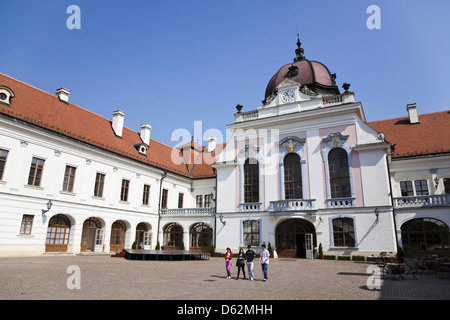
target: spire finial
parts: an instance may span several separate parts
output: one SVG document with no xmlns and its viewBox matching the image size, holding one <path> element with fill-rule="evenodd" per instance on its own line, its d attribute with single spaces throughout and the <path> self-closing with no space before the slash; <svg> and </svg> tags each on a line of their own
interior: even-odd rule
<svg viewBox="0 0 450 320">
<path fill-rule="evenodd" d="M 297 31 L 297 49 L 295 50 L 296 56 L 294 59 L 294 62 L 305 60 L 304 53 L 303 47 L 302 49 L 301 47 L 301 43 L 299 38 L 299 34 Z"/>
</svg>

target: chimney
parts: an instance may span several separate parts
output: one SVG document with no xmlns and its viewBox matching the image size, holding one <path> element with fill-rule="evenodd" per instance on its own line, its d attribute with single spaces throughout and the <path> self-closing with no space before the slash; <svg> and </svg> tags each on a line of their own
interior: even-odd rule
<svg viewBox="0 0 450 320">
<path fill-rule="evenodd" d="M 409 115 L 409 119 L 411 124 L 415 124 L 419 123 L 419 121 L 418 116 L 416 103 L 412 103 L 414 104 L 407 104 L 407 110 Z"/>
<path fill-rule="evenodd" d="M 143 142 L 148 145 L 149 145 L 150 139 L 151 127 L 152 129 L 151 125 L 147 124 L 142 124 L 140 127 L 141 131 L 140 132 L 140 137 Z"/>
<path fill-rule="evenodd" d="M 68 102 L 70 94 L 70 90 L 66 89 L 61 87 L 62 88 L 60 88 L 56 90 L 56 94 L 60 100 L 66 103 Z"/>
<path fill-rule="evenodd" d="M 216 137 L 212 136 L 208 138 L 208 152 L 212 153 L 215 150 L 216 146 Z"/>
<path fill-rule="evenodd" d="M 124 122 L 125 113 L 124 112 L 120 110 L 117 110 L 113 112 L 113 114 L 112 127 L 116 136 L 121 137 L 122 137 L 123 126 Z"/>
</svg>

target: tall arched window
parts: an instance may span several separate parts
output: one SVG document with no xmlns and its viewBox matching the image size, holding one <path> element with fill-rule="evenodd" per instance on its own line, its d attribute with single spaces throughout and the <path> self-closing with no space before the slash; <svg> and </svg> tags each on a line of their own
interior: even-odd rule
<svg viewBox="0 0 450 320">
<path fill-rule="evenodd" d="M 302 199 L 302 180 L 301 171 L 300 156 L 295 153 L 289 153 L 284 159 L 284 179 L 285 199 Z"/>
<path fill-rule="evenodd" d="M 244 168 L 244 202 L 246 203 L 259 202 L 259 165 L 257 159 L 250 158 L 245 161 Z"/>
<path fill-rule="evenodd" d="M 349 172 L 348 159 L 347 153 L 344 149 L 340 148 L 335 148 L 329 152 L 328 157 L 329 174 L 330 184 L 330 192 L 331 198 L 342 198 L 351 197 L 351 189 Z"/>
</svg>

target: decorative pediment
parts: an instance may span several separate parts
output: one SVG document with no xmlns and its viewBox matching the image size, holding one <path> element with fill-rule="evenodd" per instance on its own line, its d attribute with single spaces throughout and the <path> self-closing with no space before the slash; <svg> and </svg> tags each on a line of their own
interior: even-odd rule
<svg viewBox="0 0 450 320">
<path fill-rule="evenodd" d="M 335 133 L 331 133 L 325 138 L 321 141 L 324 141 L 330 149 L 333 148 L 340 147 L 345 143 L 349 136 L 347 135 L 343 135 L 339 132 Z"/>
<path fill-rule="evenodd" d="M 293 153 L 296 146 L 301 146 L 305 143 L 306 139 L 293 136 L 289 136 L 282 139 L 279 144 L 281 148 L 282 147 L 285 147 L 289 153 Z"/>
<path fill-rule="evenodd" d="M 283 89 L 295 87 L 300 87 L 300 83 L 289 79 L 286 79 L 280 83 L 277 87 L 278 92 L 279 91 Z"/>
</svg>

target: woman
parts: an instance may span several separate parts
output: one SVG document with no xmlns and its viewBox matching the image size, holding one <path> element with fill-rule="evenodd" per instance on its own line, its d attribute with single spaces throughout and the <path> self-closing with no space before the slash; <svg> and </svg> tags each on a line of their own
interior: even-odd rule
<svg viewBox="0 0 450 320">
<path fill-rule="evenodd" d="M 231 272 L 230 270 L 232 262 L 231 263 L 232 257 L 232 253 L 230 248 L 226 248 L 227 251 L 225 255 L 225 264 L 227 272 L 227 279 L 230 279 L 231 277 Z"/>
<path fill-rule="evenodd" d="M 237 259 L 236 265 L 238 269 L 237 271 L 237 275 L 236 280 L 238 280 L 239 279 L 240 269 L 242 269 L 243 275 L 244 280 L 245 278 L 245 254 L 243 249 L 241 248 L 240 247 L 239 253 Z"/>
</svg>

